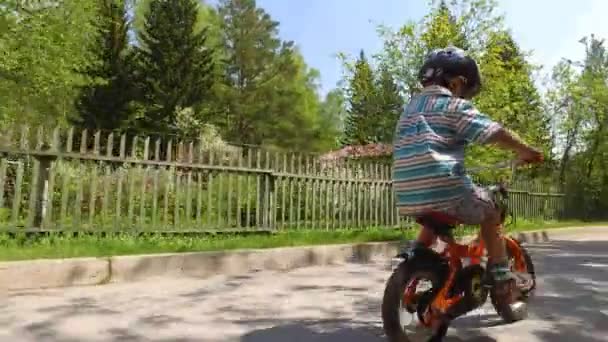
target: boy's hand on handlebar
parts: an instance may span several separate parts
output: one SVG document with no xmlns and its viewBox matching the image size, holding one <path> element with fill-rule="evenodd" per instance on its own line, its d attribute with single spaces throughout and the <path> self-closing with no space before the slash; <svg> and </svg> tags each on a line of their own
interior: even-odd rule
<svg viewBox="0 0 608 342">
<path fill-rule="evenodd" d="M 541 163 L 544 159 L 544 157 L 542 151 L 540 151 L 532 147 L 528 146 L 525 147 L 518 152 L 518 158 L 521 162 L 522 164 Z"/>
</svg>

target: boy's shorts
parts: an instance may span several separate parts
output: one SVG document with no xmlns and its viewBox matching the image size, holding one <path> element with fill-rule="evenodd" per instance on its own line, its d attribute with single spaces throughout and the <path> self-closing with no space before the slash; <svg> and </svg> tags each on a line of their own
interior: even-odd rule
<svg viewBox="0 0 608 342">
<path fill-rule="evenodd" d="M 490 193 L 486 190 L 478 186 L 474 186 L 474 187 L 470 194 L 458 202 L 456 205 L 445 210 L 445 213 L 459 220 L 461 223 L 471 225 L 478 225 L 485 221 L 489 217 L 493 217 L 498 214 L 498 209 L 496 204 Z"/>
</svg>

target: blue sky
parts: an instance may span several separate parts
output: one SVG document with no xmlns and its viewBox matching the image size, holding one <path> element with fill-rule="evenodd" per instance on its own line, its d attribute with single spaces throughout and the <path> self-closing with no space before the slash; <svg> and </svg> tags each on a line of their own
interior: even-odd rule
<svg viewBox="0 0 608 342">
<path fill-rule="evenodd" d="M 394 27 L 398 27 L 411 19 L 418 20 L 428 11 L 426 0 L 257 0 L 258 6 L 262 7 L 276 20 L 280 22 L 280 34 L 283 39 L 296 41 L 308 64 L 321 72 L 321 90 L 323 94 L 334 87 L 341 76 L 340 64 L 334 56 L 338 51 L 355 55 L 362 48 L 371 54 L 379 50 L 382 44 L 375 30 L 378 23 Z M 574 59 L 581 58 L 584 51 L 578 40 L 584 36 L 593 33 L 601 37 L 608 38 L 608 25 L 605 20 L 608 9 L 608 0 L 499 0 L 500 11 L 506 15 L 506 22 L 523 49 L 533 51 L 532 61 L 551 67 L 562 57 Z"/>
</svg>

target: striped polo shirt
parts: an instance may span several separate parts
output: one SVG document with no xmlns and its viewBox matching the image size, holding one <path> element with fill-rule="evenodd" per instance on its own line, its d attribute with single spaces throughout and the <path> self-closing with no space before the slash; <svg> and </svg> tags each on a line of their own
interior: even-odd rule
<svg viewBox="0 0 608 342">
<path fill-rule="evenodd" d="M 425 88 L 408 103 L 397 124 L 394 151 L 393 179 L 397 207 L 401 215 L 414 216 L 427 212 L 444 210 L 458 203 L 473 187 L 472 180 L 465 174 L 464 161 L 465 147 L 471 143 L 483 143 L 502 127 L 476 110 L 470 101 L 454 97 L 448 89 L 438 86 L 431 86 Z"/>
</svg>

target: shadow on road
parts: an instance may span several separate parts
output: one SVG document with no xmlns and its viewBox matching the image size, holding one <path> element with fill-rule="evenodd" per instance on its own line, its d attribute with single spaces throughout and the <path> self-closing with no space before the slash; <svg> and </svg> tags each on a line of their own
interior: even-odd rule
<svg viewBox="0 0 608 342">
<path fill-rule="evenodd" d="M 596 342 L 605 341 L 605 337 L 608 333 L 608 268 L 608 241 L 555 241 L 550 243 L 528 244 L 540 278 L 537 294 L 530 303 L 530 318 L 550 323 L 550 329 L 538 329 L 527 332 L 541 341 L 562 342 Z M 323 321 L 319 321 L 313 326 L 297 322 L 282 324 L 273 327 L 252 331 L 241 338 L 241 342 L 305 341 L 326 342 L 356 341 L 367 342 L 385 341 L 380 327 L 371 328 L 363 323 L 345 322 L 338 326 L 334 323 L 325 328 Z M 474 341 L 481 342 L 498 341 L 490 336 L 493 329 L 499 329 L 507 334 L 511 331 L 517 332 L 526 321 L 505 326 L 496 314 L 491 313 L 480 316 L 468 316 L 462 317 L 452 323 L 446 342 Z M 359 303 L 355 303 L 356 310 L 361 313 L 379 312 L 381 298 L 361 298 Z M 340 290 L 334 286 L 331 290 Z M 499 341 L 508 341 L 504 337 Z"/>
<path fill-rule="evenodd" d="M 140 309 L 138 315 L 129 319 L 132 324 L 118 326 L 122 313 L 116 306 L 124 308 L 125 304 L 111 299 L 114 292 L 106 296 L 109 302 L 88 296 L 67 299 L 60 304 L 36 307 L 36 314 L 46 317 L 37 321 L 11 326 L 25 332 L 36 341 L 58 341 L 67 342 L 79 340 L 69 337 L 62 329 L 70 320 L 85 317 L 107 320 L 114 323 L 99 327 L 99 333 L 114 341 L 162 341 L 150 331 L 183 334 L 190 328 L 203 327 L 214 322 L 236 327 L 243 332 L 237 340 L 241 342 L 376 342 L 385 341 L 380 320 L 381 293 L 388 273 L 365 274 L 363 269 L 346 285 L 338 276 L 320 284 L 302 282 L 277 292 L 255 295 L 255 300 L 247 304 L 231 299 L 242 298 L 242 291 L 251 280 L 248 276 L 230 278 L 223 282 L 221 294 L 205 284 L 180 293 L 148 299 L 146 292 L 129 294 L 129 305 Z M 508 326 L 502 325 L 495 314 L 461 317 L 452 324 L 445 342 L 473 341 L 478 342 L 532 340 L 558 342 L 605 342 L 608 332 L 608 241 L 554 241 L 528 245 L 540 277 L 537 294 L 530 306 L 531 316 L 529 320 Z M 297 292 L 302 299 L 296 308 L 271 305 L 293 298 Z M 188 338 L 178 335 L 165 341 L 205 341 L 196 334 L 188 334 Z M 210 309 L 205 302 L 217 295 L 227 299 L 221 305 Z M 154 308 L 143 311 L 141 306 L 150 306 L 152 299 L 155 304 L 164 303 L 163 313 Z M 319 298 L 334 298 L 339 294 L 339 301 L 323 306 Z M 0 312 L 0 319 L 9 319 L 14 313 L 4 307 Z M 170 308 L 183 309 L 187 306 L 189 315 Z M 290 310 L 301 310 L 301 318 Z M 365 284 L 359 284 L 361 278 L 368 280 Z M 25 296 L 36 298 L 36 294 L 32 293 Z M 504 338 L 514 333 L 515 338 Z M 516 339 L 525 335 L 528 339 Z M 14 297 L 16 304 L 21 298 Z"/>
<path fill-rule="evenodd" d="M 605 341 L 608 333 L 608 241 L 555 241 L 550 243 L 539 245 L 537 251 L 534 244 L 530 247 L 536 264 L 543 281 L 539 282 L 539 288 L 531 306 L 531 312 L 541 320 L 552 323 L 552 329 L 538 330 L 533 333 L 542 341 L 568 342 L 572 341 L 583 342 L 596 342 Z M 541 249 L 545 249 L 543 253 L 539 253 Z"/>
</svg>

